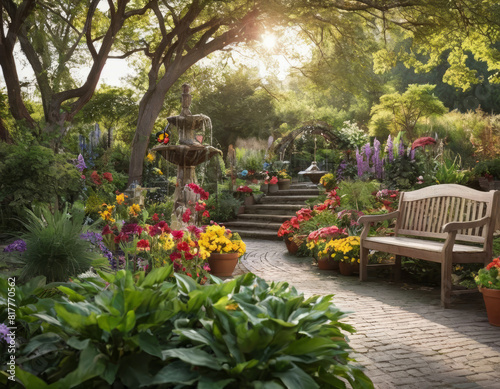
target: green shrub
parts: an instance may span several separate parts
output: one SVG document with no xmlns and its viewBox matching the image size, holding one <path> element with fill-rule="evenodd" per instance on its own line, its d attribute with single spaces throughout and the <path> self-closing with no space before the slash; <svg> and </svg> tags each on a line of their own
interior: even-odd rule
<svg viewBox="0 0 500 389">
<path fill-rule="evenodd" d="M 341 197 L 340 209 L 354 209 L 358 211 L 374 208 L 376 200 L 374 195 L 380 188 L 380 184 L 376 181 L 364 181 L 358 180 L 354 181 L 350 180 L 344 180 L 339 183 L 337 194 Z"/>
<path fill-rule="evenodd" d="M 122 270 L 115 274 L 100 274 L 108 284 L 94 279 L 69 283 L 58 288 L 66 296 L 38 301 L 28 319 L 42 323 L 43 332 L 32 338 L 18 350 L 16 377 L 26 387 L 43 388 L 54 382 L 58 388 L 83 387 L 228 388 L 336 388 L 341 387 L 374 388 L 360 368 L 354 366 L 345 334 L 355 332 L 352 327 L 340 321 L 345 315 L 331 303 L 332 296 L 306 298 L 286 283 L 267 283 L 250 273 L 225 283 L 214 277 L 210 285 L 199 285 L 187 276 L 176 274 L 172 283 L 172 266 L 155 269 L 147 275 Z"/>
<path fill-rule="evenodd" d="M 0 187 L 0 203 L 4 206 L 29 206 L 33 203 L 54 203 L 74 200 L 81 190 L 82 184 L 80 174 L 73 164 L 68 161 L 76 157 L 68 154 L 56 154 L 49 148 L 37 145 L 10 145 L 0 142 Z"/>
<path fill-rule="evenodd" d="M 206 202 L 207 206 L 206 207 L 210 214 L 210 219 L 219 222 L 223 222 L 227 221 L 236 217 L 237 212 L 239 208 L 242 204 L 242 200 L 235 198 L 231 192 L 227 191 L 222 191 L 216 196 L 215 194 L 211 194 L 209 198 Z"/>
<path fill-rule="evenodd" d="M 36 213 L 27 209 L 27 220 L 23 224 L 27 231 L 21 238 L 26 242 L 27 248 L 22 257 L 24 264 L 21 273 L 21 279 L 26 280 L 41 275 L 45 276 L 48 282 L 61 281 L 67 281 L 70 276 L 75 276 L 89 269 L 92 260 L 97 258 L 97 254 L 91 252 L 91 247 L 90 243 L 80 238 L 83 222 L 84 212 L 74 210 L 73 215 L 69 214 L 67 207 L 62 211 L 55 210 L 53 214 L 45 207 L 40 207 Z"/>
</svg>

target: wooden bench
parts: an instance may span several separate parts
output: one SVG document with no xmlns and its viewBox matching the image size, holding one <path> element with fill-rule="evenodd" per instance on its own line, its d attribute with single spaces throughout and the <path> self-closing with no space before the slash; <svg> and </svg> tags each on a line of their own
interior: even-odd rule
<svg viewBox="0 0 500 389">
<path fill-rule="evenodd" d="M 450 308 L 451 294 L 464 291 L 452 291 L 452 264 L 476 263 L 487 264 L 492 260 L 492 244 L 496 218 L 499 211 L 498 204 L 500 191 L 481 192 L 464 186 L 453 184 L 442 184 L 408 192 L 401 193 L 398 210 L 384 215 L 364 215 L 358 220 L 364 227 L 360 237 L 361 241 L 360 268 L 360 281 L 367 281 L 369 250 L 373 250 L 395 254 L 395 273 L 397 280 L 400 276 L 401 266 L 401 256 L 416 258 L 441 263 L 441 303 L 446 308 Z M 368 236 L 372 223 L 396 218 L 396 223 L 394 236 Z"/>
</svg>

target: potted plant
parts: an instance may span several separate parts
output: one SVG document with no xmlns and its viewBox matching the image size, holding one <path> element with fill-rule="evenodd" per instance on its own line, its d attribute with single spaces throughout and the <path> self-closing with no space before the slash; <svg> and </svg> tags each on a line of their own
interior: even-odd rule
<svg viewBox="0 0 500 389">
<path fill-rule="evenodd" d="M 476 284 L 478 285 L 479 291 L 483 294 L 483 298 L 486 306 L 488 320 L 491 325 L 500 326 L 500 257 L 495 259 L 484 268 L 480 269 L 477 276 L 475 278 Z"/>
<path fill-rule="evenodd" d="M 198 245 L 200 252 L 200 256 L 207 259 L 210 266 L 210 273 L 216 276 L 231 276 L 235 268 L 239 258 L 246 252 L 246 246 L 237 233 L 232 233 L 228 228 L 215 224 L 207 227 L 205 231 L 199 235 Z"/>
<path fill-rule="evenodd" d="M 246 186 L 239 186 L 236 190 L 237 194 L 237 198 L 243 198 L 244 204 L 246 206 L 250 206 L 255 204 L 255 200 L 252 193 L 253 191 L 250 187 Z"/>
<path fill-rule="evenodd" d="M 359 271 L 360 241 L 359 236 L 347 236 L 349 237 L 338 239 L 330 240 L 326 245 L 324 250 L 320 252 L 320 255 L 328 255 L 333 259 L 339 262 L 339 270 L 342 275 L 351 275 Z"/>
<path fill-rule="evenodd" d="M 339 262 L 333 258 L 332 259 L 331 253 L 325 251 L 326 246 L 329 241 L 335 239 L 339 239 L 346 236 L 347 234 L 345 229 L 341 229 L 334 225 L 335 226 L 324 227 L 310 233 L 307 239 L 308 243 L 307 244 L 308 249 L 312 252 L 313 256 L 318 262 L 318 268 L 322 270 L 339 270 Z"/>
<path fill-rule="evenodd" d="M 266 180 L 268 184 L 268 192 L 270 193 L 274 193 L 278 191 L 279 189 L 278 183 L 278 179 L 276 176 L 272 176 L 270 180 Z"/>
<path fill-rule="evenodd" d="M 284 168 L 278 172 L 278 184 L 279 190 L 286 190 L 290 188 L 291 182 L 291 177 Z"/>
</svg>

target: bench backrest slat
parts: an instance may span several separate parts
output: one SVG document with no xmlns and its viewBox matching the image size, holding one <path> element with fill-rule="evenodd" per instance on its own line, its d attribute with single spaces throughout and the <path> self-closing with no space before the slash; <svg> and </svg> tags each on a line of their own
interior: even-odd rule
<svg viewBox="0 0 500 389">
<path fill-rule="evenodd" d="M 395 233 L 399 235 L 410 235 L 414 236 L 445 239 L 448 234 L 441 232 L 444 224 L 457 221 L 462 222 L 473 221 L 488 216 L 492 216 L 493 204 L 495 197 L 493 192 L 482 192 L 455 184 L 428 187 L 411 192 L 405 192 L 401 194 L 399 208 L 401 215 L 397 222 Z M 467 229 L 458 232 L 456 239 L 462 241 L 477 243 L 484 243 L 492 231 L 487 226 Z"/>
</svg>

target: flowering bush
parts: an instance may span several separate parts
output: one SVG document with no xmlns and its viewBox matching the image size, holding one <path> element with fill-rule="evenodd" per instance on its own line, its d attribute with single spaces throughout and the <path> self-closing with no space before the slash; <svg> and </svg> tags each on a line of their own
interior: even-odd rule
<svg viewBox="0 0 500 389">
<path fill-rule="evenodd" d="M 495 259 L 484 268 L 480 269 L 477 276 L 475 277 L 475 281 L 479 288 L 500 289 L 500 257 Z"/>
<path fill-rule="evenodd" d="M 200 234 L 198 242 L 200 250 L 200 256 L 205 259 L 212 253 L 238 253 L 241 257 L 246 251 L 246 246 L 237 232 L 233 234 L 228 228 L 215 224 L 211 226 L 207 226 L 205 231 Z"/>
<path fill-rule="evenodd" d="M 274 185 L 278 183 L 278 178 L 276 176 L 274 176 L 272 177 L 271 178 L 268 182 L 265 182 L 272 185 Z"/>
<path fill-rule="evenodd" d="M 277 174 L 279 179 L 289 179 L 292 177 L 287 173 L 286 169 L 284 169 L 280 170 Z"/>
<path fill-rule="evenodd" d="M 383 189 L 378 191 L 375 196 L 378 203 L 382 205 L 381 209 L 391 212 L 397 209 L 399 201 L 400 193 L 398 190 Z"/>
<path fill-rule="evenodd" d="M 307 247 L 312 253 L 314 257 L 319 258 L 321 257 L 320 254 L 325 248 L 327 243 L 328 242 L 333 239 L 337 239 L 342 238 L 347 236 L 345 229 L 341 229 L 336 226 L 331 226 L 327 227 L 324 227 L 310 233 L 307 238 Z"/>
<path fill-rule="evenodd" d="M 325 247 L 322 251 L 318 252 L 321 257 L 327 255 L 333 259 L 337 261 L 349 263 L 359 263 L 360 249 L 360 238 L 357 236 L 350 236 L 345 238 L 332 240 L 326 243 Z"/>
<path fill-rule="evenodd" d="M 320 184 L 324 186 L 327 191 L 330 191 L 336 188 L 336 183 L 335 176 L 331 173 L 330 173 L 323 175 L 320 179 Z"/>
<path fill-rule="evenodd" d="M 242 193 L 246 193 L 250 194 L 252 193 L 252 189 L 250 187 L 246 186 L 240 186 L 235 190 L 238 192 Z"/>
</svg>

